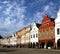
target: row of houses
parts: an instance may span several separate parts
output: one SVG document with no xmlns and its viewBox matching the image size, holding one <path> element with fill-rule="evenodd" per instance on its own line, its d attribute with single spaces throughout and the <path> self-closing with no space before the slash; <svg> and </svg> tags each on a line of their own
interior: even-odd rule
<svg viewBox="0 0 60 54">
<path fill-rule="evenodd" d="M 47 15 L 44 15 L 44 17 L 41 23 L 42 24 L 39 24 L 34 21 L 31 25 L 27 26 L 22 29 L 18 31 L 14 34 L 11 36 L 0 40 L 0 44 L 4 46 L 10 46 L 23 47 L 28 47 L 32 48 L 30 47 L 35 48 L 60 48 L 60 9 L 57 13 L 57 18 L 55 19 L 56 18 L 51 18 Z"/>
<path fill-rule="evenodd" d="M 8 37 L 6 37 L 2 39 L 0 39 L 0 45 L 2 45 L 4 47 L 8 46 L 6 47 L 11 46 L 17 45 L 16 44 L 17 38 L 16 34 L 14 34 Z"/>
</svg>

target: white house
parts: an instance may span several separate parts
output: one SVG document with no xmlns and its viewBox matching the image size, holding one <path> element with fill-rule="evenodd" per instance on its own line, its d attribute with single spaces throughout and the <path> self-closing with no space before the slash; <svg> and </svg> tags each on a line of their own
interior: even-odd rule
<svg viewBox="0 0 60 54">
<path fill-rule="evenodd" d="M 36 45 L 38 42 L 38 37 L 39 29 L 38 28 L 40 24 L 37 24 L 35 21 L 31 26 L 30 37 L 30 41 L 31 45 Z"/>
<path fill-rule="evenodd" d="M 9 44 L 13 46 L 17 44 L 17 38 L 16 34 L 12 34 L 12 35 L 13 36 L 9 37 L 9 41 L 10 43 Z"/>
<path fill-rule="evenodd" d="M 55 39 L 56 47 L 58 47 L 59 49 L 60 45 L 60 8 L 59 11 L 57 13 L 57 18 L 55 20 Z"/>
</svg>

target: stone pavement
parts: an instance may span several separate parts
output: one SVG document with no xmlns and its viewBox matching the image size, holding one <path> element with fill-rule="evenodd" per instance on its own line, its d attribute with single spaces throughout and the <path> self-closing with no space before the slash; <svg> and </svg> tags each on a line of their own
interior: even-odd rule
<svg viewBox="0 0 60 54">
<path fill-rule="evenodd" d="M 26 48 L 0 48 L 0 54 L 60 54 L 60 50 L 52 49 L 38 49 Z"/>
</svg>

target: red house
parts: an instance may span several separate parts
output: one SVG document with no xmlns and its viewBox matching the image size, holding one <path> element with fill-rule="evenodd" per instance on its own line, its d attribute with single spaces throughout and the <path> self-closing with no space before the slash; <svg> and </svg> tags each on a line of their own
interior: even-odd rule
<svg viewBox="0 0 60 54">
<path fill-rule="evenodd" d="M 47 16 L 49 15 L 45 15 L 39 28 L 39 32 L 40 30 L 39 35 L 39 47 L 42 48 L 49 48 L 47 47 L 53 48 L 55 43 L 54 38 L 55 40 L 55 36 L 54 31 L 55 33 L 54 28 L 55 24 L 54 23 L 54 19 L 49 17 Z"/>
</svg>

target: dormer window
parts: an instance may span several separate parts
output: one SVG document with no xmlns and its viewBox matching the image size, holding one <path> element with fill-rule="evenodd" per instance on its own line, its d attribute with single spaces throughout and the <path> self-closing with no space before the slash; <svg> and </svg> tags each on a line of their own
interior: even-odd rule
<svg viewBox="0 0 60 54">
<path fill-rule="evenodd" d="M 44 26 L 48 27 L 49 25 L 49 23 L 48 23 Z"/>
</svg>

